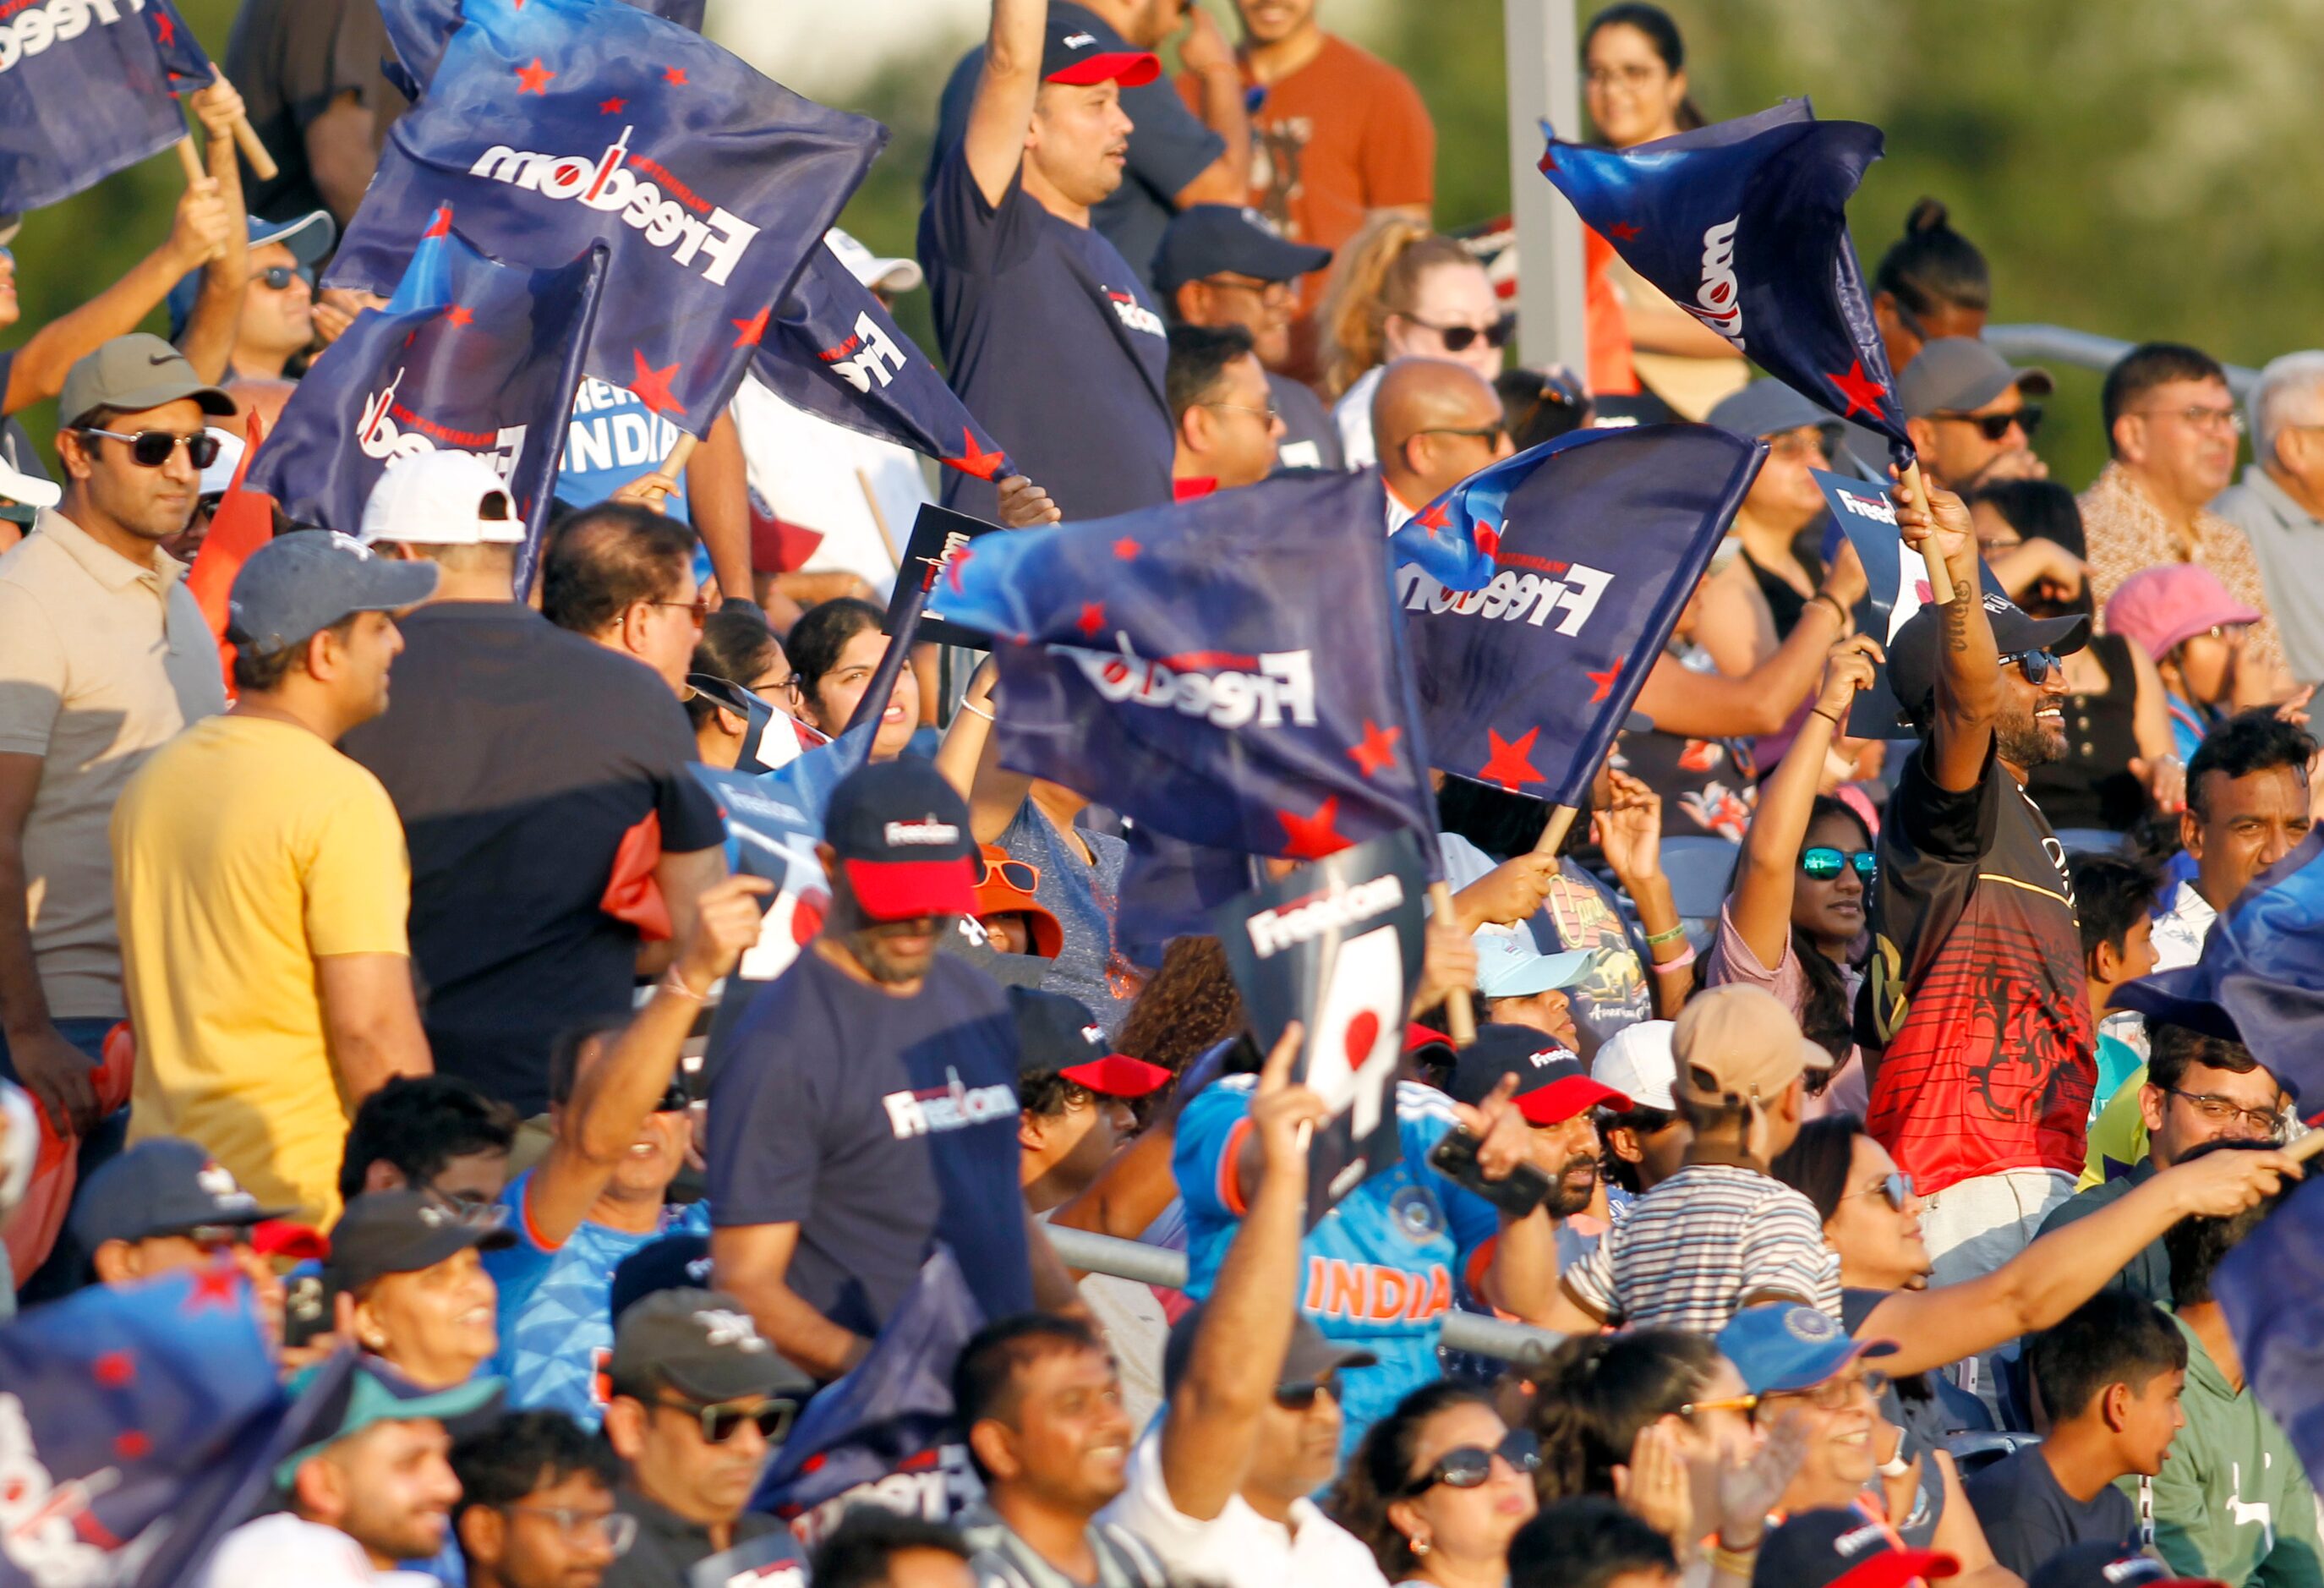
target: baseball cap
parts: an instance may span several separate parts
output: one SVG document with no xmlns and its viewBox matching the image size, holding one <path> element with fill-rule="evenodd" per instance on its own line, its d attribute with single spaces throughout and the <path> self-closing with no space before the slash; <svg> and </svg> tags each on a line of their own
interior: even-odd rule
<svg viewBox="0 0 2324 1588">
<path fill-rule="evenodd" d="M 1632 1105 L 1675 1113 L 1676 1105 L 1673 1092 L 1675 1077 L 1675 1061 L 1673 1050 L 1674 1022 L 1655 1020 L 1637 1022 L 1622 1029 L 1600 1047 L 1590 1067 L 1592 1079 L 1631 1098 Z"/>
<path fill-rule="evenodd" d="M 1857 1358 L 1893 1355 L 1897 1344 L 1886 1340 L 1859 1341 L 1851 1338 L 1838 1322 L 1817 1307 L 1790 1303 L 1768 1303 L 1739 1309 L 1716 1336 L 1717 1348 L 1734 1364 L 1748 1392 L 1757 1395 L 1808 1390 L 1827 1381 Z"/>
<path fill-rule="evenodd" d="M 61 500 L 61 487 L 55 483 L 22 472 L 12 466 L 5 457 L 0 457 L 0 521 L 15 522 L 27 528 L 36 522 L 40 509 L 55 507 Z"/>
<path fill-rule="evenodd" d="M 1752 1574 L 1753 1588 L 1900 1588 L 1917 1580 L 1951 1577 L 1960 1572 L 1958 1558 L 1943 1552 L 1910 1548 L 1890 1525 L 1848 1508 L 1796 1512 L 1764 1538 Z"/>
<path fill-rule="evenodd" d="M 1895 397 L 1907 418 L 1922 418 L 1936 412 L 1962 412 L 1984 407 L 2014 384 L 2027 396 L 2047 395 L 2055 385 L 2048 371 L 2036 367 L 2014 367 L 1989 345 L 1973 337 L 1945 337 L 1927 342 L 1896 378 Z"/>
<path fill-rule="evenodd" d="M 318 209 L 288 221 L 272 221 L 254 215 L 246 217 L 248 246 L 253 249 L 280 242 L 290 251 L 299 267 L 310 270 L 327 254 L 337 239 L 337 226 L 328 211 Z M 173 338 L 181 332 L 197 302 L 202 272 L 199 267 L 180 278 L 172 287 L 166 300 Z"/>
<path fill-rule="evenodd" d="M 825 836 L 860 905 L 871 920 L 882 921 L 975 912 L 977 845 L 971 832 L 969 811 L 960 794 L 926 761 L 906 758 L 866 765 L 846 777 L 833 792 L 826 813 Z"/>
<path fill-rule="evenodd" d="M 1729 1106 L 1771 1102 L 1809 1068 L 1831 1069 L 1832 1056 L 1803 1035 L 1796 1019 L 1782 1002 L 1762 988 L 1740 983 L 1729 983 L 1704 991 L 1688 1002 L 1674 1023 L 1672 1039 L 1676 1093 L 1705 1103 Z"/>
<path fill-rule="evenodd" d="M 217 441 L 219 449 L 211 465 L 201 472 L 197 489 L 198 496 L 221 496 L 230 489 L 246 450 L 244 439 L 232 432 L 215 427 L 206 427 L 206 433 Z"/>
<path fill-rule="evenodd" d="M 1827 429 L 1827 445 L 1838 436 L 1841 423 L 1836 417 L 1779 380 L 1763 376 L 1719 402 L 1707 414 L 1707 422 L 1749 439 L 1784 433 L 1811 425 Z"/>
<path fill-rule="evenodd" d="M 1092 32 L 1082 12 L 1071 19 L 1053 14 L 1048 17 L 1041 69 L 1042 81 L 1074 86 L 1087 86 L 1111 80 L 1125 88 L 1140 87 L 1156 79 L 1160 72 L 1160 60 L 1152 52 L 1130 48 L 1109 30 L 1102 33 Z"/>
<path fill-rule="evenodd" d="M 1933 699 L 1941 658 L 1940 611 L 1933 604 L 1922 606 L 1895 634 L 1888 645 L 1888 672 L 1891 688 L 1909 720 L 1926 710 Z M 2079 651 L 2089 642 L 2090 621 L 2082 614 L 2046 619 L 2034 619 L 2000 594 L 1987 589 L 1981 598 L 1999 653 L 2006 656 L 2043 650 L 2061 656 Z"/>
<path fill-rule="evenodd" d="M 1056 916 L 1037 900 L 1027 882 L 1037 879 L 1028 863 L 1017 861 L 997 844 L 979 846 L 985 873 L 976 888 L 974 914 L 979 918 L 1019 912 L 1028 917 L 1033 954 L 1040 958 L 1055 958 L 1062 949 L 1063 929 Z"/>
<path fill-rule="evenodd" d="M 705 1405 L 786 1393 L 803 1399 L 813 1392 L 816 1381 L 779 1355 L 757 1329 L 749 1311 L 733 1296 L 691 1286 L 654 1291 L 633 1303 L 620 1316 L 606 1372 L 617 1393 L 643 1396 L 666 1387 Z"/>
<path fill-rule="evenodd" d="M 1132 1100 L 1150 1094 L 1169 1083 L 1173 1072 L 1157 1065 L 1109 1050 L 1102 1028 L 1083 1002 L 1067 995 L 1022 985 L 1005 989 L 1019 1035 L 1020 1075 L 1056 1074 L 1104 1097 Z"/>
<path fill-rule="evenodd" d="M 266 1208 L 200 1145 L 183 1139 L 161 1136 L 143 1141 L 115 1157 L 89 1177 L 74 1200 L 69 1218 L 70 1232 L 83 1251 L 92 1255 L 107 1240 L 134 1242 L 207 1225 L 249 1227 L 284 1215 L 290 1209 Z"/>
<path fill-rule="evenodd" d="M 1295 1317 L 1291 1340 L 1277 1382 L 1288 1387 L 1314 1383 L 1327 1374 L 1342 1369 L 1376 1366 L 1379 1359 L 1372 1352 L 1331 1341 L 1304 1312 Z M 1185 1313 L 1172 1327 L 1165 1349 L 1163 1369 L 1165 1399 L 1175 1394 L 1189 1368 L 1199 1324 L 1207 1312 L 1207 1303 Z"/>
<path fill-rule="evenodd" d="M 1553 955 L 1541 955 L 1527 933 L 1487 928 L 1472 934 L 1479 962 L 1479 986 L 1486 999 L 1521 997 L 1575 985 L 1586 977 L 1594 953 L 1590 950 L 1570 950 Z"/>
<path fill-rule="evenodd" d="M 1482 1103 L 1507 1074 L 1519 1078 L 1515 1098 L 1520 1114 L 1532 1125 L 1557 1124 L 1600 1104 L 1623 1111 L 1630 1106 L 1630 1098 L 1592 1078 L 1578 1058 L 1551 1038 L 1534 1029 L 1508 1024 L 1486 1024 L 1478 1029 L 1475 1040 L 1458 1053 L 1450 1088 L 1454 1100 L 1473 1105 Z"/>
<path fill-rule="evenodd" d="M 434 563 L 392 561 L 379 558 L 354 538 L 331 531 L 298 531 L 277 536 L 254 552 L 233 580 L 229 600 L 228 637 L 257 656 L 277 653 L 357 613 L 398 610 L 417 605 L 435 592 L 441 572 Z"/>
<path fill-rule="evenodd" d="M 918 289 L 925 280 L 922 265 L 911 258 L 879 256 L 845 231 L 835 226 L 825 234 L 825 244 L 863 287 L 899 294 Z"/>
<path fill-rule="evenodd" d="M 471 1416 L 490 1407 L 503 1394 L 503 1380 L 494 1376 L 478 1376 L 447 1389 L 432 1391 L 418 1386 L 377 1357 L 359 1355 L 313 1411 L 306 1426 L 318 1436 L 313 1443 L 295 1451 L 274 1468 L 276 1486 L 288 1488 L 300 1464 L 329 1445 L 382 1422 L 431 1420 L 442 1422 Z M 295 1399 L 334 1370 L 327 1362 L 302 1371 L 286 1386 Z"/>
<path fill-rule="evenodd" d="M 190 397 L 207 415 L 231 418 L 238 411 L 232 399 L 219 388 L 203 382 L 182 354 L 164 339 L 148 333 L 134 333 L 109 340 L 74 364 L 66 376 L 59 404 L 60 423 L 67 428 L 98 408 L 134 413 Z"/>
<path fill-rule="evenodd" d="M 383 541 L 424 545 L 521 544 L 526 539 L 526 526 L 515 514 L 505 482 L 491 466 L 471 452 L 445 448 L 419 453 L 392 461 L 366 500 L 360 526 L 360 540 L 367 545 Z"/>
<path fill-rule="evenodd" d="M 1213 203 L 1187 206 L 1172 219 L 1163 235 L 1152 264 L 1156 288 L 1166 300 L 1172 298 L 1181 284 L 1228 271 L 1266 282 L 1286 282 L 1325 267 L 1332 261 L 1331 250 L 1290 243 L 1264 214 L 1251 208 Z"/>
<path fill-rule="evenodd" d="M 330 1233 L 331 1251 L 323 1269 L 326 1286 L 334 1292 L 353 1292 L 388 1274 L 420 1272 L 471 1248 L 492 1251 L 514 1246 L 517 1236 L 506 1227 L 503 1208 L 453 1204 L 416 1189 L 398 1189 L 361 1194 L 347 1203 Z"/>
<path fill-rule="evenodd" d="M 2055 1553 L 2032 1573 L 2026 1588 L 2227 1588 L 2216 1580 L 2179 1577 L 2165 1562 L 2136 1551 L 2124 1541 L 2092 1540 L 2070 1546 Z"/>
<path fill-rule="evenodd" d="M 2257 623 L 2264 614 L 2234 600 L 2209 568 L 2194 563 L 2172 563 L 2143 570 L 2126 579 L 2107 600 L 2105 610 L 2107 632 L 2134 640 L 2157 663 L 2182 642 L 2218 625 Z"/>
</svg>

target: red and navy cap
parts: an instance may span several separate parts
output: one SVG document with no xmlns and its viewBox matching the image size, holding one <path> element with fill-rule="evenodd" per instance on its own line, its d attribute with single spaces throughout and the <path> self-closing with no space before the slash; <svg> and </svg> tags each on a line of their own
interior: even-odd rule
<svg viewBox="0 0 2324 1588">
<path fill-rule="evenodd" d="M 1006 990 L 1019 1033 L 1020 1078 L 1055 1074 L 1103 1097 L 1133 1100 L 1148 1095 L 1169 1083 L 1173 1073 L 1166 1067 L 1109 1050 L 1102 1029 L 1084 1003 L 1065 994 L 1013 985 Z"/>
<path fill-rule="evenodd" d="M 1074 21 L 1053 14 L 1048 19 L 1041 69 L 1042 81 L 1072 86 L 1089 86 L 1114 80 L 1123 88 L 1137 88 L 1156 80 L 1161 70 L 1159 58 L 1151 51 L 1138 50 L 1104 27 L 1092 27 L 1085 17 Z"/>
<path fill-rule="evenodd" d="M 1956 1575 L 1960 1569 L 1957 1557 L 1939 1552 L 1908 1548 L 1891 1527 L 1853 1510 L 1830 1509 L 1796 1513 L 1764 1539 L 1752 1575 L 1753 1588 L 1903 1588 L 1912 1583 Z"/>
<path fill-rule="evenodd" d="M 2071 1546 L 2051 1556 L 2028 1579 L 2028 1588 L 2227 1588 L 2217 1580 L 2182 1577 L 2165 1563 L 2121 1542 L 2095 1540 Z"/>
<path fill-rule="evenodd" d="M 1455 1100 L 1473 1105 L 1483 1103 L 1506 1074 L 1518 1076 L 1515 1100 L 1521 1114 L 1531 1125 L 1558 1124 L 1598 1105 L 1626 1112 L 1634 1105 L 1628 1096 L 1591 1078 L 1580 1059 L 1539 1029 L 1509 1024 L 1489 1024 L 1480 1027 L 1474 1042 L 1460 1052 L 1450 1089 Z"/>
<path fill-rule="evenodd" d="M 978 846 L 972 833 L 968 808 L 959 793 L 926 761 L 906 758 L 866 765 L 845 778 L 833 792 L 826 814 L 825 836 L 864 915 L 877 922 L 975 912 Z"/>
</svg>

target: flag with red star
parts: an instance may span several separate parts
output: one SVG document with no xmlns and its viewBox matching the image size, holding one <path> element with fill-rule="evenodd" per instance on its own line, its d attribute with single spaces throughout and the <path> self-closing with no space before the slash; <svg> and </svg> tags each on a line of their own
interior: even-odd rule
<svg viewBox="0 0 2324 1588">
<path fill-rule="evenodd" d="M 566 428 L 606 279 L 608 250 L 597 244 L 561 268 L 538 270 L 503 264 L 487 256 L 446 219 L 428 226 L 389 304 L 363 313 L 300 383 L 251 465 L 248 483 L 299 522 L 356 534 L 372 490 L 398 459 L 443 448 L 475 453 L 502 475 L 528 539 L 520 559 L 518 589 L 529 588 L 532 559 L 553 503 Z"/>
<path fill-rule="evenodd" d="M 146 0 L 144 19 L 152 35 L 156 52 L 166 72 L 172 93 L 180 95 L 209 86 L 217 77 L 215 66 L 172 0 Z"/>
<path fill-rule="evenodd" d="M 0 76 L 0 212 L 20 215 L 62 200 L 167 149 L 187 132 L 183 111 L 173 94 L 210 81 L 208 59 L 167 0 L 148 0 L 143 13 L 129 5 L 15 5 L 6 7 L 7 49 Z"/>
<path fill-rule="evenodd" d="M 384 63 L 389 79 L 409 98 L 419 99 L 440 60 L 445 46 L 464 20 L 464 0 L 378 0 L 392 57 Z M 703 30 L 707 0 L 621 0 L 626 5 L 699 34 Z M 523 10 L 524 0 L 476 0 L 481 5 Z"/>
<path fill-rule="evenodd" d="M 1764 369 L 1821 406 L 1887 436 L 1899 463 L 1913 454 L 1858 258 L 1847 230 L 1845 205 L 1884 146 L 1880 129 L 1858 122 L 1818 120 L 1804 98 L 1789 100 L 1763 112 L 1622 150 L 1568 143 L 1550 134 L 1540 169 L 1631 268 Z"/>
<path fill-rule="evenodd" d="M 1575 431 L 1492 466 L 1455 490 L 1484 499 L 1499 530 L 1489 582 L 1467 592 L 1446 588 L 1416 566 L 1398 569 L 1398 586 L 1427 744 L 1437 769 L 1558 805 L 1579 803 L 1766 457 L 1764 445 L 1703 424 Z"/>
<path fill-rule="evenodd" d="M 391 130 L 374 180 L 325 276 L 325 285 L 386 292 L 401 275 L 423 216 L 449 202 L 475 245 L 500 262 L 534 269 L 559 267 L 597 244 L 609 250 L 603 306 L 586 353 L 585 374 L 636 392 L 658 420 L 705 436 L 739 385 L 761 341 L 738 333 L 779 307 L 887 137 L 876 122 L 814 105 L 681 23 L 618 0 L 389 0 L 383 9 L 392 46 L 420 97 Z"/>
<path fill-rule="evenodd" d="M 752 375 L 784 400 L 828 421 L 906 448 L 988 481 L 1014 473 L 1005 455 L 922 352 L 828 245 L 810 249 L 806 264 L 771 323 L 761 315 L 752 368 Z"/>
<path fill-rule="evenodd" d="M 30 1588 L 53 1582 L 121 1583 L 124 1588 L 156 1588 L 195 1581 L 216 1542 L 272 1498 L 275 1465 L 309 1440 L 317 1401 L 284 1390 L 247 1279 L 223 1263 L 130 1286 L 89 1286 L 58 1302 L 32 1308 L 0 1330 L 0 1524 L 7 1537 L 0 1554 L 0 1588 Z"/>
<path fill-rule="evenodd" d="M 1004 765 L 1060 782 L 1161 833 L 1190 844 L 1242 854 L 1314 858 L 1394 830 L 1414 829 L 1434 856 L 1434 801 L 1391 592 L 1382 521 L 1386 500 L 1376 475 L 1283 475 L 1255 485 L 1084 523 L 981 537 L 948 567 L 940 607 L 947 623 L 998 636 L 1001 704 L 996 731 Z"/>
</svg>

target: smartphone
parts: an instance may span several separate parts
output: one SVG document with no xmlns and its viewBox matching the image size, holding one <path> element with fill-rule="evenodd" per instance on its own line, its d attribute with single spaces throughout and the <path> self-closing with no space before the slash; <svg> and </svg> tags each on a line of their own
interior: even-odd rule
<svg viewBox="0 0 2324 1588">
<path fill-rule="evenodd" d="M 1504 1179 L 1487 1179 L 1477 1162 L 1480 1139 L 1465 1128 L 1454 1128 L 1429 1152 L 1429 1164 L 1456 1184 L 1478 1195 L 1513 1217 L 1525 1217 L 1540 1205 L 1554 1188 L 1550 1177 L 1532 1163 L 1521 1161 Z"/>
</svg>

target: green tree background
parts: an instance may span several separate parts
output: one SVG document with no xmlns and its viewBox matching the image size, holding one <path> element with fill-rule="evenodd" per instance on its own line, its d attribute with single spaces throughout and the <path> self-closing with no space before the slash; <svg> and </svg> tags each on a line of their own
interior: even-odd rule
<svg viewBox="0 0 2324 1588">
<path fill-rule="evenodd" d="M 1666 0 L 1688 37 L 1694 97 L 1712 117 L 1748 113 L 1789 95 L 1811 95 L 1822 115 L 1867 119 L 1886 129 L 1889 156 L 1871 171 L 1851 212 L 1868 271 L 1919 195 L 1936 195 L 1993 263 L 1997 321 L 2047 321 L 2119 337 L 2186 339 L 2244 365 L 2324 341 L 2324 145 L 2317 133 L 2315 85 L 2324 78 L 2324 0 L 2239 0 L 2219 6 L 2170 0 L 2107 0 L 2096 5 L 1989 0 Z M 1337 20 L 1327 0 L 1323 17 L 1413 76 L 1439 127 L 1437 219 L 1449 228 L 1507 213 L 1508 202 L 1500 0 L 1389 0 Z M 163 237 L 181 179 L 166 154 L 32 219 L 15 245 L 27 328 L 79 303 Z M 970 34 L 926 28 L 915 0 L 871 0 L 897 13 L 897 34 L 923 42 L 883 68 L 850 104 L 890 126 L 891 141 L 844 221 L 878 251 L 910 254 L 938 88 Z M 2041 448 L 2058 476 L 2079 487 L 2102 462 L 2094 375 L 2064 372 Z M 236 0 L 180 0 L 212 54 L 222 57 Z M 923 293 L 903 305 L 906 328 L 932 346 Z M 54 416 L 39 411 L 23 418 L 44 445 Z"/>
</svg>

